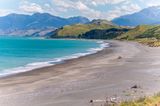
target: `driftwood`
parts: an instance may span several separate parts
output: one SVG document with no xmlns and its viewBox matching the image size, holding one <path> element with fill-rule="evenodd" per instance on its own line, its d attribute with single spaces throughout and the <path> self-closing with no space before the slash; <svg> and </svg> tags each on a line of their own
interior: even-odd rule
<svg viewBox="0 0 160 106">
<path fill-rule="evenodd" d="M 114 106 L 112 105 L 117 106 L 119 106 L 117 105 L 121 102 L 118 100 L 118 97 L 108 97 L 104 100 L 90 100 L 89 104 L 90 102 L 92 105 L 93 106 L 94 106 L 94 104 L 98 103 L 102 104 L 99 106 Z M 96 104 L 95 106 L 97 106 Z"/>
</svg>

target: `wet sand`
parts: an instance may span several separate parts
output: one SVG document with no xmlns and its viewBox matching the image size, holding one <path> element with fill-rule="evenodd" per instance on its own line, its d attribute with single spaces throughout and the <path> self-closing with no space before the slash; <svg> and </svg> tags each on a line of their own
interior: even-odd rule
<svg viewBox="0 0 160 106">
<path fill-rule="evenodd" d="M 122 100 L 134 99 L 146 95 L 152 95 L 160 91 L 160 48 L 151 48 L 137 43 L 131 42 L 109 41 L 105 41 L 110 43 L 111 47 L 99 52 L 98 53 L 83 57 L 77 59 L 69 60 L 64 63 L 53 66 L 37 69 L 32 71 L 6 77 L 0 79 L 0 106 L 93 106 L 88 102 L 91 100 L 102 100 L 102 102 L 95 103 L 94 106 L 99 106 L 102 104 L 106 97 L 115 97 Z M 131 89 L 136 84 L 138 88 Z"/>
</svg>

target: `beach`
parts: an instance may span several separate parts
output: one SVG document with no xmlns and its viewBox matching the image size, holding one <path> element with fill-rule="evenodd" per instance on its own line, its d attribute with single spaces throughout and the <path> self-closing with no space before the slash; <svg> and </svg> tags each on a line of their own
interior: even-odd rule
<svg viewBox="0 0 160 106">
<path fill-rule="evenodd" d="M 135 99 L 140 97 L 152 95 L 160 91 L 160 53 L 160 48 L 150 47 L 145 46 L 138 43 L 125 41 L 104 41 L 110 43 L 110 47 L 103 50 L 95 54 L 93 54 L 76 59 L 68 60 L 63 63 L 30 71 L 9 76 L 0 78 L 0 105 L 3 106 L 92 106 L 93 104 L 89 103 L 91 99 L 92 100 L 101 101 L 96 103 L 95 102 L 94 106 L 101 106 L 106 98 L 110 98 L 115 97 L 121 100 Z M 132 87 L 136 85 L 139 87 L 134 88 Z"/>
</svg>

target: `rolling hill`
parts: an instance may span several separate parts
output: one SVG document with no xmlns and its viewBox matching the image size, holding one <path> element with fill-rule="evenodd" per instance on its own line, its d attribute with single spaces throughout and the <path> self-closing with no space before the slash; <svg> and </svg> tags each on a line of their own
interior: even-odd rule
<svg viewBox="0 0 160 106">
<path fill-rule="evenodd" d="M 136 28 L 131 29 L 127 32 L 117 37 L 118 40 L 128 40 L 137 41 L 143 44 L 145 44 L 152 47 L 159 47 L 160 45 L 160 25 L 139 25 L 141 26 L 137 26 Z"/>
<path fill-rule="evenodd" d="M 136 39 L 147 38 L 151 38 L 160 39 L 160 25 L 142 25 L 138 26 L 132 29 L 118 37 L 118 39 L 122 39 L 131 40 Z"/>
<path fill-rule="evenodd" d="M 70 37 L 75 38 L 81 37 L 82 35 L 92 30 L 97 30 L 95 29 L 100 30 L 106 30 L 112 28 L 120 28 L 120 27 L 108 21 L 104 20 L 93 20 L 93 21 L 87 24 L 78 24 L 67 26 L 61 27 L 63 28 L 58 29 L 53 33 L 51 37 L 54 38 Z"/>
<path fill-rule="evenodd" d="M 143 35 L 143 33 L 149 29 L 153 28 L 155 26 L 147 25 L 140 25 L 132 29 L 118 37 L 118 39 L 124 39 L 129 40 L 136 39 L 134 38 L 141 36 L 139 35 Z"/>
<path fill-rule="evenodd" d="M 129 29 L 127 28 L 110 28 L 108 29 L 95 29 L 88 32 L 87 32 L 81 36 L 81 38 L 90 39 L 114 39 L 121 35 L 122 34 L 126 33 Z"/>
</svg>

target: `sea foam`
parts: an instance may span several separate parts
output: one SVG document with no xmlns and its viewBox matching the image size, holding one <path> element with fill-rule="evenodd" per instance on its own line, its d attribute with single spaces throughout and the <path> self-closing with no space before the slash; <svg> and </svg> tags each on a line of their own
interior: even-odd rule
<svg viewBox="0 0 160 106">
<path fill-rule="evenodd" d="M 88 56 L 86 55 L 94 54 L 104 49 L 105 48 L 110 47 L 109 43 L 107 43 L 104 41 L 97 41 L 98 44 L 100 44 L 100 47 L 95 48 L 91 48 L 86 51 L 88 52 L 83 53 L 79 53 L 73 54 L 69 56 L 65 56 L 60 58 L 55 58 L 51 61 L 39 62 L 30 63 L 24 66 L 15 68 L 8 69 L 1 71 L 0 76 L 1 77 L 2 77 L 6 76 L 20 73 L 35 70 L 33 69 L 37 69 L 45 67 L 51 66 L 65 62 L 67 60 L 79 58 L 83 56 Z"/>
</svg>

